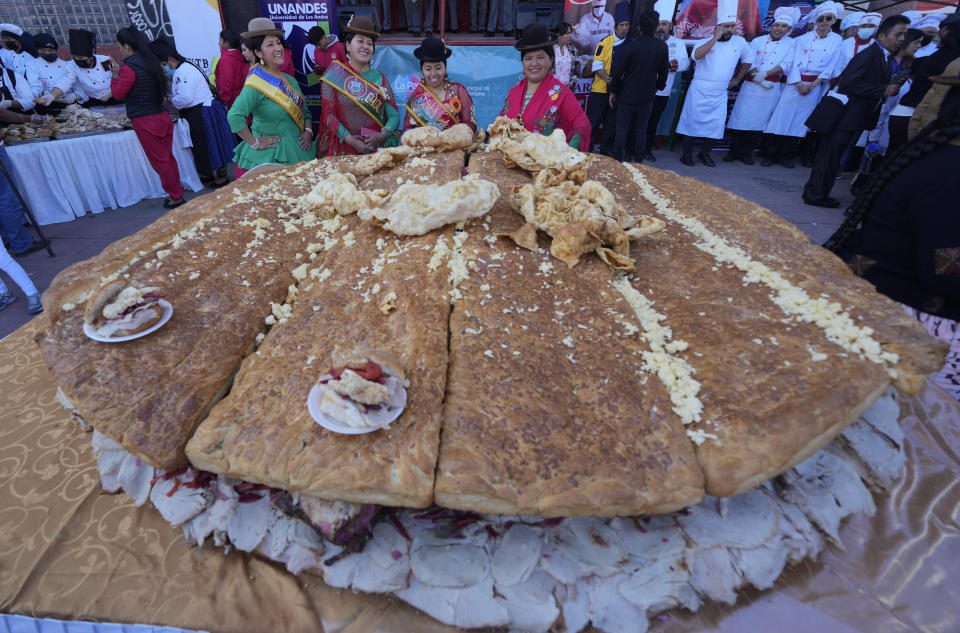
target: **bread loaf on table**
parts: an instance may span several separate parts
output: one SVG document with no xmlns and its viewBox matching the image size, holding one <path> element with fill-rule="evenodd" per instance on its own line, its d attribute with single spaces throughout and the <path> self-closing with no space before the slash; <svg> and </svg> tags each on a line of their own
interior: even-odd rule
<svg viewBox="0 0 960 633">
<path fill-rule="evenodd" d="M 470 236 L 463 248 L 476 253 L 477 271 L 460 286 L 465 297 L 455 305 L 451 319 L 451 349 L 436 490 L 436 503 L 447 507 L 510 515 L 579 516 L 623 516 L 670 512 L 699 502 L 703 495 L 703 480 L 692 446 L 662 384 L 642 377 L 640 347 L 634 339 L 624 335 L 624 321 L 633 317 L 611 284 L 612 271 L 592 254 L 573 268 L 550 256 L 544 241 L 539 253 L 523 249 L 499 234 L 514 232 L 524 221 L 510 209 L 507 195 L 503 196 L 492 214 L 467 228 Z M 469 172 L 502 185 L 502 195 L 529 179 L 521 172 L 506 168 L 499 153 L 473 155 Z"/>
<path fill-rule="evenodd" d="M 96 257 L 72 266 L 57 277 L 48 295 L 58 301 L 82 301 L 112 275 L 140 286 L 162 286 L 174 312 L 170 321 L 154 333 L 126 343 L 108 344 L 91 341 L 82 332 L 84 305 L 62 312 L 59 318 L 37 337 L 47 362 L 68 399 L 91 425 L 152 466 L 171 471 L 185 462 L 184 446 L 213 403 L 228 390 L 231 376 L 263 330 L 272 303 L 283 304 L 295 279 L 291 271 L 303 262 L 313 233 L 306 230 L 288 232 L 284 227 L 294 219 L 287 196 L 298 197 L 309 190 L 311 183 L 306 173 L 290 170 L 245 179 L 222 194 L 199 198 Z"/>
<path fill-rule="evenodd" d="M 320 161 L 245 178 L 234 190 L 201 198 L 60 275 L 46 296 L 60 306 L 39 341 L 64 393 L 93 426 L 154 466 L 170 471 L 184 462 L 184 447 L 196 467 L 332 500 L 419 507 L 435 503 L 484 513 L 601 516 L 667 513 L 698 502 L 704 494 L 736 495 L 791 467 L 837 436 L 892 383 L 911 394 L 942 364 L 946 346 L 790 224 L 752 203 L 689 178 L 593 156 L 585 169 L 634 215 L 661 219 L 666 228 L 630 243 L 635 273 L 619 275 L 589 252 L 572 268 L 549 254 L 547 238 L 526 232 L 523 249 L 508 237 L 524 223 L 507 202 L 515 187 L 532 181 L 530 172 L 507 167 L 500 152 L 473 152 L 469 172 L 498 185 L 501 199 L 488 215 L 417 237 L 400 237 L 350 215 L 304 206 L 313 185 L 336 172 L 355 203 L 360 189 L 390 193 L 406 182 L 439 184 L 460 178 L 465 153 L 402 149 L 398 152 Z M 375 347 L 402 359 L 409 382 L 407 409 L 388 429 L 362 436 L 337 436 L 314 423 L 306 408 L 306 397 L 336 345 Z M 171 321 L 147 337 L 116 345 L 96 343 L 82 335 L 82 302 L 102 284 L 115 278 L 163 287 L 175 309 Z M 218 403 L 243 360 L 229 397 Z M 259 335 L 273 325 L 259 349 Z"/>
<path fill-rule="evenodd" d="M 438 242 L 453 247 L 453 226 L 416 237 L 399 237 L 349 215 L 334 236 L 339 241 L 314 279 L 306 280 L 290 319 L 271 330 L 256 354 L 245 361 L 229 396 L 216 406 L 190 442 L 186 451 L 192 463 L 199 468 L 325 499 L 421 508 L 431 504 L 446 373 L 450 283 L 446 263 L 430 267 Z M 317 425 L 306 408 L 311 386 L 331 368 L 331 354 L 337 345 L 383 351 L 400 360 L 409 383 L 407 405 L 402 415 L 386 429 L 363 435 L 340 435 Z M 460 178 L 464 157 L 460 151 L 435 154 L 417 167 L 395 167 L 361 181 L 363 189 L 383 189 L 409 180 L 439 184 Z"/>
<path fill-rule="evenodd" d="M 659 248 L 648 248 L 640 241 L 631 252 L 638 262 L 632 285 L 653 302 L 676 337 L 691 345 L 684 354 L 701 386 L 704 420 L 690 427 L 715 436 L 696 447 L 710 495 L 725 496 L 740 494 L 795 465 L 827 444 L 876 400 L 893 380 L 886 367 L 828 340 L 824 327 L 787 315 L 773 299 L 772 289 L 759 282 L 746 283 L 743 271 L 718 260 L 695 245 L 703 241 L 669 219 Z M 755 204 L 714 187 L 661 170 L 639 166 L 642 177 L 680 213 L 700 221 L 711 232 L 784 277 L 795 288 L 803 289 L 809 297 L 838 303 L 856 325 L 872 330 L 870 336 L 883 350 L 895 353 L 899 360 L 890 367 L 899 377 L 893 381 L 900 390 L 915 394 L 926 375 L 939 369 L 945 346 L 928 335 L 899 305 L 875 291 L 870 284 L 855 276 L 836 256 L 812 242 L 795 226 Z M 605 183 L 622 201 L 651 204 L 629 169 L 609 159 L 594 161 L 589 176 Z"/>
</svg>

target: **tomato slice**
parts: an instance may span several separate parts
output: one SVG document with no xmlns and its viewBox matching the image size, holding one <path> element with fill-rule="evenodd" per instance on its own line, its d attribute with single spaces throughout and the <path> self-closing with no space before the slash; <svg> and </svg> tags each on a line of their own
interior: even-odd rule
<svg viewBox="0 0 960 633">
<path fill-rule="evenodd" d="M 373 362 L 367 362 L 364 368 L 358 370 L 354 370 L 360 377 L 370 381 L 375 381 L 382 376 L 382 370 L 380 366 Z"/>
<path fill-rule="evenodd" d="M 368 361 L 364 367 L 359 369 L 351 369 L 362 378 L 372 381 L 380 381 L 383 374 L 381 367 L 376 363 Z M 330 368 L 329 373 L 333 380 L 339 380 L 346 368 Z"/>
</svg>

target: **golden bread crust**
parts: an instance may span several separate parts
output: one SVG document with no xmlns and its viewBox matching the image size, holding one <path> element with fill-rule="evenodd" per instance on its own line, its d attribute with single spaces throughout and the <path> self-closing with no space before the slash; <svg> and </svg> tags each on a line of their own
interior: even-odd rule
<svg viewBox="0 0 960 633">
<path fill-rule="evenodd" d="M 690 443 L 662 385 L 639 375 L 640 353 L 645 347 L 622 337 L 618 318 L 629 314 L 611 282 L 611 271 L 595 257 L 587 258 L 571 270 L 544 251 L 533 253 L 502 237 L 492 245 L 484 237 L 514 231 L 523 223 L 503 195 L 483 228 L 474 221 L 465 249 L 475 253 L 480 269 L 461 285 L 465 297 L 455 305 L 451 320 L 451 352 L 436 491 L 436 503 L 448 507 L 506 514 L 618 516 L 672 511 L 698 502 L 703 495 L 703 480 Z M 525 176 L 487 154 L 472 157 L 469 171 L 494 182 L 522 184 Z"/>
<path fill-rule="evenodd" d="M 193 212 L 167 215 L 131 238 L 126 246 L 75 265 L 72 272 L 56 280 L 52 292 L 61 297 L 77 296 L 90 280 L 113 274 L 122 268 L 138 286 L 162 286 L 174 311 L 170 323 L 148 336 L 118 345 L 92 341 L 82 333 L 83 306 L 64 313 L 36 338 L 63 391 L 84 418 L 97 429 L 152 466 L 172 471 L 185 461 L 184 447 L 195 427 L 224 388 L 263 327 L 272 302 L 283 303 L 293 279 L 289 271 L 297 264 L 293 254 L 304 251 L 307 232 L 284 233 L 277 203 L 259 206 L 250 202 L 236 203 L 219 213 L 205 197 L 182 207 Z M 254 226 L 241 224 L 253 217 L 269 217 L 276 228 L 267 234 L 259 247 L 246 248 L 253 237 Z M 179 232 L 192 226 L 199 216 L 212 218 L 210 223 L 176 249 L 168 241 Z M 306 184 L 297 184 L 291 179 L 283 185 L 290 194 L 310 190 Z M 85 281 L 71 287 L 68 280 L 86 270 Z M 241 181 L 239 191 L 251 191 L 252 184 Z M 146 254 L 139 256 L 139 246 L 145 246 Z M 170 251 L 158 259 L 158 252 Z"/>
<path fill-rule="evenodd" d="M 424 508 L 431 504 L 447 363 L 447 327 L 449 312 L 447 269 L 428 270 L 437 240 L 452 241 L 452 227 L 400 241 L 391 233 L 347 215 L 337 236 L 352 233 L 356 242 L 325 259 L 329 277 L 302 290 L 290 320 L 272 329 L 255 355 L 249 357 L 238 374 L 231 395 L 217 405 L 186 448 L 190 461 L 198 467 L 326 499 Z M 349 345 L 399 359 L 409 384 L 407 409 L 388 429 L 362 435 L 340 435 L 319 427 L 306 409 L 307 396 L 315 382 L 330 367 L 330 356 L 337 345 Z M 433 168 L 390 169 L 360 182 L 362 188 L 374 189 L 393 179 L 427 175 L 431 182 L 440 183 L 459 178 L 463 152 L 432 154 Z M 396 291 L 396 308 L 384 315 L 379 309 L 379 295 Z M 374 274 L 375 259 L 383 268 Z"/>
<path fill-rule="evenodd" d="M 443 183 L 460 177 L 464 151 L 418 154 L 409 148 L 389 155 L 325 160 L 302 167 L 263 170 L 223 192 L 200 198 L 59 275 L 43 298 L 54 323 L 36 337 L 65 394 L 93 426 L 154 466 L 171 471 L 188 455 L 194 466 L 326 499 L 416 507 L 432 504 L 492 513 L 605 516 L 667 513 L 698 502 L 704 494 L 737 495 L 805 459 L 855 420 L 891 383 L 912 394 L 942 363 L 946 349 L 903 311 L 788 223 L 752 203 L 694 180 L 641 166 L 638 173 L 610 159 L 591 157 L 586 176 L 605 185 L 632 215 L 664 219 L 665 229 L 629 244 L 636 273 L 623 278 L 590 252 L 572 269 L 548 254 L 549 240 L 528 229 L 507 202 L 515 187 L 532 182 L 529 173 L 506 167 L 501 152 L 472 153 L 469 171 L 497 184 L 501 198 L 489 215 L 415 238 L 400 237 L 348 215 L 339 227 L 315 228 L 334 211 L 317 212 L 310 226 L 289 223 L 310 214 L 297 203 L 323 175 L 339 170 L 357 174 L 361 189 L 394 191 L 401 182 Z M 355 437 L 330 434 L 310 418 L 305 399 L 337 344 L 359 345 L 397 358 L 410 382 L 407 409 L 387 430 Z M 140 284 L 162 286 L 175 309 L 171 323 L 147 337 L 119 345 L 96 344 L 82 334 L 82 308 L 68 309 L 115 276 Z M 711 252 L 685 219 L 690 219 L 812 301 L 833 300 L 885 355 L 885 366 L 829 339 L 823 324 L 789 314 L 769 286 Z M 266 318 L 274 325 L 254 354 Z"/>
</svg>

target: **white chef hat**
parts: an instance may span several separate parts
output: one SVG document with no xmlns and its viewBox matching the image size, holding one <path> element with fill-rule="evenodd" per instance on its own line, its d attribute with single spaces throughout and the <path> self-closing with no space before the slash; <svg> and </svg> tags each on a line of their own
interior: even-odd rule
<svg viewBox="0 0 960 633">
<path fill-rule="evenodd" d="M 593 0 L 592 4 L 591 2 L 593 8 L 606 8 L 607 2 L 606 0 Z"/>
<path fill-rule="evenodd" d="M 738 7 L 738 0 L 718 0 L 717 17 L 717 24 L 723 24 L 737 21 Z"/>
<path fill-rule="evenodd" d="M 861 26 L 865 26 L 868 25 L 876 27 L 882 22 L 883 18 L 882 14 L 878 13 L 867 13 L 862 16 Z"/>
<path fill-rule="evenodd" d="M 783 23 L 789 25 L 792 29 L 797 23 L 801 16 L 801 12 L 799 8 L 794 6 L 781 6 L 775 10 L 774 19 L 774 23 Z"/>
<path fill-rule="evenodd" d="M 848 28 L 860 26 L 864 16 L 864 12 L 856 11 L 850 13 L 842 19 L 840 27 L 841 31 L 844 31 Z"/>
<path fill-rule="evenodd" d="M 839 3 L 832 0 L 828 0 L 820 4 L 817 8 L 818 9 L 816 17 L 818 18 L 822 15 L 827 14 L 832 14 L 835 18 L 839 16 L 842 7 Z"/>
<path fill-rule="evenodd" d="M 654 9 L 659 15 L 660 20 L 667 20 L 672 21 L 677 2 L 677 0 L 657 0 L 654 5 Z"/>
<path fill-rule="evenodd" d="M 926 28 L 939 28 L 941 21 L 947 16 L 944 14 L 931 14 L 925 16 L 918 21 L 916 25 L 911 28 L 921 29 Z"/>
<path fill-rule="evenodd" d="M 23 32 L 22 28 L 16 25 L 9 23 L 2 23 L 0 26 L 0 31 L 12 33 L 18 37 L 22 36 Z"/>
<path fill-rule="evenodd" d="M 923 15 L 920 11 L 906 11 L 901 14 L 910 20 L 909 28 L 916 28 L 916 24 L 922 19 Z"/>
</svg>

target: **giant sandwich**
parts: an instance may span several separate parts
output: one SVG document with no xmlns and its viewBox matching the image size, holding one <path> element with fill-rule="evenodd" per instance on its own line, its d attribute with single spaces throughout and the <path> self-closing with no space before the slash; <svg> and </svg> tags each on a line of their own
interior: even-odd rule
<svg viewBox="0 0 960 633">
<path fill-rule="evenodd" d="M 286 241 L 300 251 L 231 251 L 218 281 L 244 293 L 233 269 L 246 263 L 255 271 L 282 260 L 296 282 L 268 306 L 258 294 L 227 324 L 210 323 L 210 336 L 243 324 L 247 342 L 268 324 L 269 331 L 244 352 L 237 375 L 219 378 L 228 397 L 203 399 L 205 409 L 177 430 L 190 462 L 142 461 L 126 450 L 144 444 L 95 435 L 105 489 L 125 489 L 139 504 L 149 500 L 194 543 L 213 539 L 325 577 L 330 584 L 368 591 L 390 591 L 447 622 L 463 626 L 493 625 L 545 630 L 562 607 L 568 631 L 586 623 L 574 616 L 587 600 L 611 614 L 622 606 L 603 597 L 637 595 L 660 576 L 687 590 L 651 603 L 651 610 L 729 594 L 694 582 L 698 551 L 683 559 L 685 538 L 671 516 L 647 528 L 636 518 L 721 503 L 713 498 L 749 493 L 744 523 L 753 527 L 749 550 L 780 551 L 786 542 L 816 543 L 805 522 L 763 483 L 791 469 L 814 482 L 850 469 L 817 452 L 877 400 L 893 381 L 909 393 L 941 362 L 943 349 L 897 308 L 770 213 L 692 181 L 599 158 L 573 164 L 556 137 L 543 143 L 510 127 L 499 151 L 470 155 L 469 172 L 499 188 L 491 213 L 422 235 L 399 237 L 350 213 L 321 221 L 324 234 Z M 336 196 L 367 203 L 360 193 L 419 182 L 431 187 L 460 178 L 462 152 L 425 156 L 383 152 L 336 163 L 353 178 L 329 177 L 320 161 L 310 195 L 282 198 L 275 216 L 256 218 L 253 201 L 242 220 L 261 232 L 281 224 L 282 236 L 306 233 L 308 218 Z M 358 424 L 390 395 L 379 360 L 363 349 L 396 357 L 391 375 L 409 380 L 407 405 L 390 427 L 363 435 L 337 435 L 316 424 L 307 409 L 308 394 L 320 378 L 327 412 Z M 628 221 L 656 213 L 662 230 L 634 241 Z M 580 206 L 568 208 L 559 194 L 575 168 Z M 55 357 L 70 319 L 51 328 L 44 350 Z M 280 188 L 304 181 L 303 166 L 276 176 Z M 584 205 L 611 197 L 620 205 L 599 217 Z M 576 251 L 576 266 L 550 253 L 559 241 Z M 461 618 L 463 605 L 482 605 L 484 619 Z M 543 607 L 536 626 L 525 624 L 526 604 Z M 707 541 L 715 511 L 709 508 L 706 529 L 682 528 Z M 190 379 L 173 374 L 166 390 L 175 391 Z M 611 253 L 635 276 L 615 274 Z M 814 546 L 790 550 L 790 561 L 809 555 Z M 526 200 L 511 194 L 538 183 Z M 716 564 L 720 553 L 710 551 L 704 564 Z M 551 169 L 550 182 L 530 174 Z M 265 189 L 256 199 L 281 200 Z"/>
</svg>

